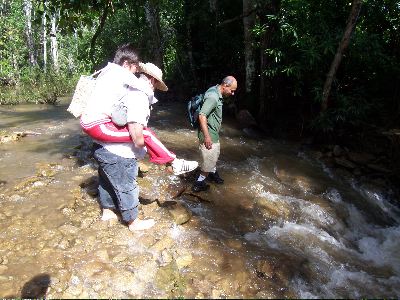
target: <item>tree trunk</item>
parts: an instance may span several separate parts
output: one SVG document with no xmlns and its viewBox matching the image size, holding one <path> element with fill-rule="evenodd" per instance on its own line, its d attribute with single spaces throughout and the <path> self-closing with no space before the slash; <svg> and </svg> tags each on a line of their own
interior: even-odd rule
<svg viewBox="0 0 400 300">
<path fill-rule="evenodd" d="M 217 0 L 209 0 L 209 6 L 210 12 L 215 12 L 217 9 Z"/>
<path fill-rule="evenodd" d="M 60 71 L 59 70 L 58 50 L 57 31 L 57 24 L 58 12 L 54 12 L 51 17 L 51 29 L 50 36 L 51 50 L 53 67 L 56 72 Z"/>
<path fill-rule="evenodd" d="M 245 69 L 246 79 L 245 86 L 247 94 L 252 92 L 255 75 L 255 59 L 253 43 L 253 36 L 251 31 L 255 24 L 255 13 L 249 14 L 247 13 L 251 10 L 255 8 L 255 4 L 254 0 L 243 0 L 243 14 L 245 17 L 243 18 L 244 34 L 244 43 L 245 65 Z"/>
<path fill-rule="evenodd" d="M 342 58 L 344 52 L 347 48 L 349 44 L 352 32 L 353 32 L 359 15 L 360 9 L 361 11 L 362 0 L 353 0 L 350 14 L 347 23 L 345 31 L 341 41 L 339 44 L 337 51 L 333 60 L 325 82 L 323 89 L 321 105 L 321 112 L 325 112 L 328 107 L 328 101 L 333 81 Z"/>
<path fill-rule="evenodd" d="M 43 54 L 43 68 L 46 69 L 47 67 L 47 1 L 45 0 L 43 2 L 44 10 L 42 18 L 42 29 L 43 31 L 42 36 Z"/>
<path fill-rule="evenodd" d="M 188 61 L 193 81 L 196 88 L 198 88 L 198 80 L 196 75 L 194 58 L 193 55 L 192 37 L 191 28 L 191 9 L 190 11 L 191 5 L 189 0 L 185 0 L 184 5 L 185 20 L 186 30 L 186 45 Z"/>
<path fill-rule="evenodd" d="M 151 45 L 153 57 L 154 62 L 158 67 L 163 68 L 163 46 L 161 34 L 160 22 L 159 9 L 158 5 L 154 5 L 153 1 L 149 0 L 146 3 L 145 8 L 146 18 L 150 28 L 153 36 L 152 41 L 152 45 Z"/>
<path fill-rule="evenodd" d="M 277 15 L 280 9 L 281 5 L 281 0 L 271 0 L 267 5 L 262 11 L 259 16 L 261 24 L 268 24 L 267 28 L 261 37 L 260 44 L 260 72 L 259 95 L 259 111 L 258 120 L 261 127 L 267 126 L 267 122 L 271 121 L 273 114 L 273 104 L 272 102 L 273 98 L 272 85 L 271 81 L 265 74 L 265 70 L 268 70 L 272 64 L 272 61 L 269 60 L 265 50 L 271 48 L 272 44 L 273 35 L 275 34 L 278 25 L 276 21 L 272 21 L 267 19 L 266 15 Z"/>
<path fill-rule="evenodd" d="M 110 0 L 105 3 L 105 4 L 103 12 L 100 17 L 99 21 L 99 25 L 96 31 L 91 40 L 90 44 L 89 57 L 92 63 L 95 64 L 95 49 L 96 41 L 103 29 L 108 15 L 109 14 L 109 10 L 112 3 L 112 0 Z"/>
<path fill-rule="evenodd" d="M 35 52 L 34 41 L 33 37 L 32 24 L 32 1 L 30 0 L 24 0 L 23 3 L 23 7 L 25 15 L 26 21 L 25 28 L 25 32 L 27 40 L 27 44 L 29 57 L 29 61 L 31 65 L 37 65 L 37 60 Z"/>
</svg>

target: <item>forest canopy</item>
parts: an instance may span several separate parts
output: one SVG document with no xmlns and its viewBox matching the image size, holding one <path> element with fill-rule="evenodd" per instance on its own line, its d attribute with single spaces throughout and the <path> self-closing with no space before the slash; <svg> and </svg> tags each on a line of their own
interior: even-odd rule
<svg viewBox="0 0 400 300">
<path fill-rule="evenodd" d="M 400 4 L 398 0 L 323 0 L 218 0 L 200 1 L 178 0 L 138 0 L 134 1 L 106 0 L 79 1 L 75 0 L 0 0 L 0 104 L 13 104 L 23 102 L 56 103 L 58 97 L 71 94 L 80 75 L 89 74 L 105 65 L 119 45 L 130 42 L 136 45 L 142 61 L 151 61 L 162 68 L 171 90 L 166 97 L 180 102 L 218 82 L 229 73 L 238 79 L 239 89 L 234 101 L 235 109 L 247 109 L 255 118 L 261 128 L 296 128 L 298 135 L 307 130 L 333 134 L 341 131 L 374 125 L 389 128 L 399 126 L 400 104 Z"/>
</svg>

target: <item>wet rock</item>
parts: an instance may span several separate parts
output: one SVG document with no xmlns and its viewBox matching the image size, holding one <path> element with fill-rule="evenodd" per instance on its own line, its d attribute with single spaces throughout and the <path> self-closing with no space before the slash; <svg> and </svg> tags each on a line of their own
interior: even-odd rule
<svg viewBox="0 0 400 300">
<path fill-rule="evenodd" d="M 172 262 L 173 258 L 169 250 L 165 249 L 164 249 L 161 253 L 159 260 L 159 262 L 161 266 L 165 266 Z"/>
<path fill-rule="evenodd" d="M 255 119 L 249 111 L 245 109 L 242 109 L 238 111 L 236 115 L 236 118 L 238 122 L 240 127 L 244 128 L 245 127 L 257 126 L 257 123 Z"/>
<path fill-rule="evenodd" d="M 347 155 L 348 159 L 355 163 L 362 165 L 366 164 L 366 163 L 370 162 L 375 159 L 375 156 L 371 154 L 362 152 L 349 152 Z"/>
<path fill-rule="evenodd" d="M 114 288 L 118 291 L 129 291 L 135 289 L 135 285 L 136 281 L 135 275 L 131 272 L 124 270 L 120 270 L 120 271 L 113 275 L 112 279 L 113 283 L 113 288 Z"/>
<path fill-rule="evenodd" d="M 189 221 L 192 215 L 192 213 L 183 205 L 179 203 L 175 203 L 177 204 L 170 206 L 167 208 L 169 213 L 172 217 L 174 222 L 178 225 L 181 225 Z"/>
<path fill-rule="evenodd" d="M 315 193 L 317 194 L 322 192 L 326 189 L 322 184 L 316 181 L 309 177 L 300 174 L 296 174 L 295 172 L 289 170 L 281 169 L 275 169 L 275 174 L 282 183 L 291 185 L 295 188 L 307 193 Z M 279 190 L 277 193 L 280 194 Z"/>
<path fill-rule="evenodd" d="M 139 164 L 139 176 L 142 177 L 146 176 L 146 175 L 149 171 L 150 170 L 150 166 L 142 161 L 140 161 Z"/>
<path fill-rule="evenodd" d="M 344 181 L 351 181 L 353 177 L 353 174 L 346 169 L 342 168 L 338 168 L 335 170 L 335 174 L 336 176 Z"/>
<path fill-rule="evenodd" d="M 58 248 L 65 250 L 71 247 L 72 243 L 68 238 L 65 238 L 61 240 L 57 245 Z"/>
<path fill-rule="evenodd" d="M 334 156 L 339 157 L 337 156 L 341 156 L 344 152 L 344 151 L 339 145 L 335 145 L 332 152 Z"/>
<path fill-rule="evenodd" d="M 0 144 L 5 143 L 18 141 L 19 140 L 23 137 L 27 136 L 27 133 L 22 132 L 18 132 L 10 133 L 0 132 Z"/>
<path fill-rule="evenodd" d="M 265 261 L 258 261 L 256 267 L 256 273 L 259 278 L 272 278 L 274 273 L 274 269 L 273 265 L 269 262 L 264 260 Z"/>
<path fill-rule="evenodd" d="M 149 250 L 155 252 L 161 252 L 162 250 L 171 248 L 174 244 L 174 240 L 170 237 L 169 236 L 165 236 L 160 240 L 156 242 L 156 243 L 151 246 Z"/>
<path fill-rule="evenodd" d="M 350 161 L 344 158 L 340 157 L 335 157 L 334 160 L 336 164 L 342 167 L 349 169 L 355 169 L 356 167 L 356 165 Z"/>
<path fill-rule="evenodd" d="M 211 297 L 209 298 L 214 299 L 222 298 L 221 297 L 221 293 L 220 291 L 216 289 L 212 289 L 211 293 Z"/>
<path fill-rule="evenodd" d="M 0 276 L 0 282 L 4 282 L 10 280 L 9 276 L 1 275 Z"/>
<path fill-rule="evenodd" d="M 4 265 L 0 265 L 0 274 L 2 274 L 8 270 L 8 267 Z"/>
<path fill-rule="evenodd" d="M 179 270 L 180 270 L 188 266 L 192 263 L 193 259 L 192 255 L 189 253 L 186 254 L 181 256 L 180 256 L 176 258 L 176 264 Z"/>
<path fill-rule="evenodd" d="M 106 269 L 106 265 L 103 263 L 96 260 L 97 261 L 91 261 L 87 263 L 82 265 L 79 270 L 81 274 L 85 274 L 87 277 L 91 277 L 94 274 L 101 272 L 105 269 Z"/>
<path fill-rule="evenodd" d="M 161 267 L 157 270 L 155 279 L 155 283 L 160 289 L 172 291 L 177 290 L 184 290 L 185 283 L 183 278 L 181 277 L 177 268 L 176 264 L 172 263 L 171 263 L 164 267 Z"/>
<path fill-rule="evenodd" d="M 76 235 L 79 231 L 80 230 L 79 228 L 72 225 L 66 224 L 61 226 L 57 229 L 64 235 L 69 236 Z"/>
<path fill-rule="evenodd" d="M 119 263 L 127 260 L 128 259 L 127 255 L 121 253 L 115 256 L 114 257 L 112 260 L 114 263 Z"/>
<path fill-rule="evenodd" d="M 22 202 L 25 198 L 17 194 L 13 194 L 15 195 L 10 196 L 9 200 L 13 202 Z"/>
<path fill-rule="evenodd" d="M 384 166 L 379 164 L 374 164 L 370 163 L 372 164 L 367 164 L 367 167 L 375 171 L 383 173 L 391 173 L 391 170 L 390 170 Z"/>
<path fill-rule="evenodd" d="M 81 295 L 82 291 L 83 291 L 83 287 L 79 285 L 70 285 L 68 287 L 63 295 L 63 298 L 80 298 L 77 296 Z"/>
<path fill-rule="evenodd" d="M 236 239 L 228 239 L 226 242 L 226 244 L 227 246 L 236 250 L 241 250 L 243 247 L 243 245 L 241 241 Z"/>
<path fill-rule="evenodd" d="M 291 216 L 291 209 L 288 204 L 283 201 L 279 201 L 279 199 L 268 199 L 268 197 L 257 197 L 255 200 L 255 211 L 260 214 L 266 219 L 271 221 L 282 220 L 289 220 Z"/>
<path fill-rule="evenodd" d="M 275 299 L 280 297 L 276 297 L 276 295 L 271 291 L 265 290 L 261 290 L 263 291 L 259 291 L 255 296 L 256 299 Z M 296 298 L 295 296 L 294 298 Z"/>
<path fill-rule="evenodd" d="M 36 168 L 37 168 L 36 174 L 40 177 L 54 177 L 57 172 L 56 169 L 57 169 L 55 164 L 46 164 L 40 163 L 42 164 L 37 164 Z"/>
</svg>

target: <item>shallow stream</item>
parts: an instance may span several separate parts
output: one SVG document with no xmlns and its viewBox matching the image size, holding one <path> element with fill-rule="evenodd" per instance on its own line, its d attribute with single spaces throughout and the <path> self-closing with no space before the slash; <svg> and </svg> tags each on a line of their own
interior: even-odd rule
<svg viewBox="0 0 400 300">
<path fill-rule="evenodd" d="M 88 140 L 80 131 L 78 121 L 66 112 L 66 102 L 57 106 L 27 105 L 0 108 L 0 131 L 28 133 L 21 139 L 0 144 L 0 297 L 95 298 L 300 298 L 400 298 L 400 210 L 391 204 L 390 191 L 373 189 L 352 179 L 340 176 L 319 161 L 317 154 L 297 144 L 266 138 L 251 138 L 227 121 L 223 126 L 219 172 L 225 180 L 225 185 L 212 185 L 210 190 L 196 196 L 189 193 L 193 176 L 172 177 L 162 167 L 146 164 L 151 168 L 139 182 L 141 189 L 141 216 L 156 218 L 155 228 L 145 232 L 132 233 L 120 222 L 102 222 L 96 196 L 96 167 L 90 156 Z M 155 108 L 150 124 L 167 146 L 180 157 L 198 160 L 196 133 L 188 128 L 183 109 L 176 104 L 165 104 Z M 178 204 L 192 216 L 187 223 L 178 226 L 171 216 L 168 203 Z"/>
</svg>

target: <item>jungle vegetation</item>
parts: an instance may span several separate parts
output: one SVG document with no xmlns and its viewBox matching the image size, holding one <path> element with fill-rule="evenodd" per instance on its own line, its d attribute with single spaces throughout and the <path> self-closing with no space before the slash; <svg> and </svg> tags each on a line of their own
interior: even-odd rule
<svg viewBox="0 0 400 300">
<path fill-rule="evenodd" d="M 374 126 L 388 130 L 399 126 L 400 103 L 400 4 L 398 0 L 210 0 L 87 0 L 0 0 L 0 104 L 14 104 L 23 102 L 56 103 L 59 97 L 72 94 L 80 74 L 89 74 L 105 65 L 112 57 L 117 46 L 129 42 L 135 43 L 143 61 L 151 61 L 162 68 L 170 90 L 163 98 L 183 101 L 217 83 L 226 75 L 231 74 L 238 78 L 239 88 L 234 100 L 236 109 L 247 109 L 254 117 L 261 128 L 271 131 L 286 130 L 298 135 L 317 134 L 328 137 L 336 137 L 345 132 L 354 132 Z"/>
</svg>

